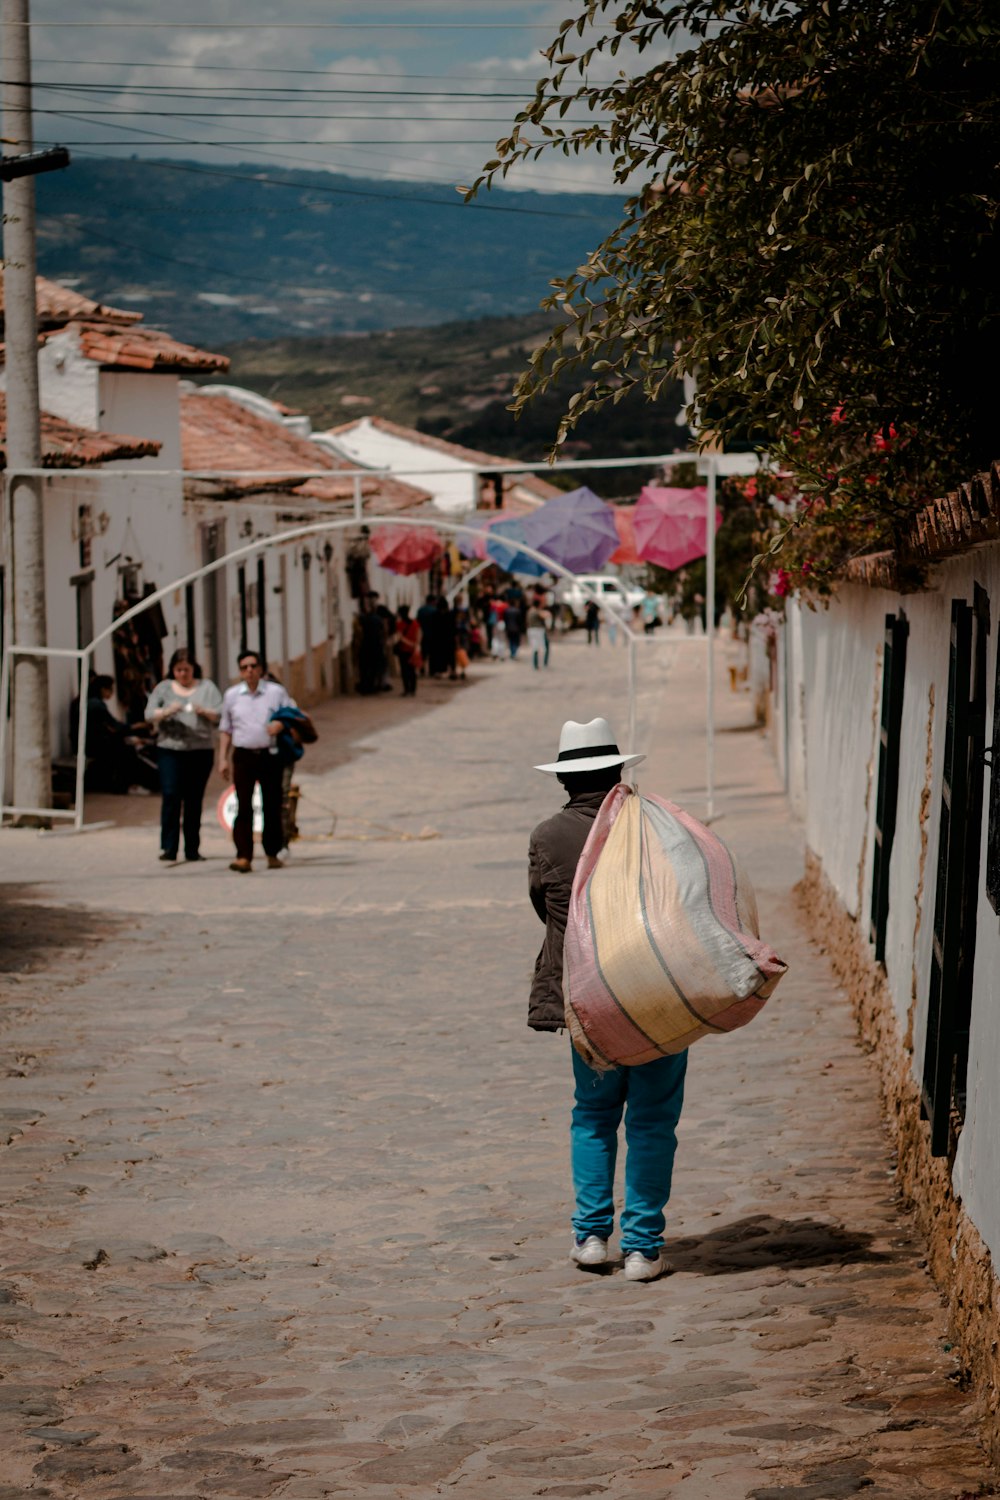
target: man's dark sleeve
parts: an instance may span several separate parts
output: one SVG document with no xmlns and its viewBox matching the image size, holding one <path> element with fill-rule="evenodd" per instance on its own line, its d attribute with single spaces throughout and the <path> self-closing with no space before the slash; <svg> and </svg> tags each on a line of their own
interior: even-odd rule
<svg viewBox="0 0 1000 1500">
<path fill-rule="evenodd" d="M 538 916 L 544 924 L 547 920 L 547 910 L 540 858 L 533 836 L 529 845 L 529 893 L 532 904 Z"/>
</svg>

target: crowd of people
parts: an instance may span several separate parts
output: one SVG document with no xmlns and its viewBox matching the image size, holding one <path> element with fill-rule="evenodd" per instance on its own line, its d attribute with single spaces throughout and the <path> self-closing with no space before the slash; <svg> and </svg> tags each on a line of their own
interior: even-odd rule
<svg viewBox="0 0 1000 1500">
<path fill-rule="evenodd" d="M 556 613 L 550 590 L 539 585 L 526 590 L 514 581 L 499 591 L 484 591 L 470 599 L 461 594 L 452 599 L 443 594 L 430 593 L 414 614 L 409 605 L 401 605 L 394 614 L 373 591 L 362 596 L 355 619 L 352 643 L 357 691 L 365 695 L 391 691 L 391 657 L 397 658 L 404 697 L 416 694 L 419 678 L 462 680 L 471 661 L 478 659 L 516 660 L 525 640 L 535 670 L 548 667 Z"/>
</svg>

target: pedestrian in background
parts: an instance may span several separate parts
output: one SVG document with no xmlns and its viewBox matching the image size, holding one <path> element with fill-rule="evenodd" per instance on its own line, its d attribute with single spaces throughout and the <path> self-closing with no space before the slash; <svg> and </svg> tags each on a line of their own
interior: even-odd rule
<svg viewBox="0 0 1000 1500">
<path fill-rule="evenodd" d="M 223 697 L 214 682 L 203 677 L 200 668 L 186 647 L 175 650 L 168 665 L 167 677 L 154 688 L 146 703 L 145 718 L 154 725 L 162 802 L 161 807 L 160 861 L 175 863 L 178 858 L 182 824 L 185 862 L 200 862 L 200 834 L 204 793 L 212 768 L 214 756 L 213 735 L 220 718 Z"/>
<path fill-rule="evenodd" d="M 420 639 L 420 628 L 416 620 L 410 619 L 410 605 L 402 604 L 399 608 L 396 622 L 394 651 L 399 662 L 404 696 L 415 696 L 417 688 L 417 675 L 421 664 Z"/>
<path fill-rule="evenodd" d="M 222 702 L 218 759 L 219 774 L 227 781 L 233 780 L 237 798 L 237 810 L 233 830 L 236 855 L 229 868 L 243 874 L 252 871 L 253 847 L 253 795 L 255 786 L 260 785 L 263 807 L 263 845 L 269 869 L 283 868 L 279 855 L 284 843 L 282 821 L 282 763 L 275 738 L 283 731 L 282 722 L 274 717 L 278 709 L 297 706 L 281 684 L 264 679 L 262 660 L 256 651 L 245 651 L 237 659 L 242 682 L 227 689 Z"/>
<path fill-rule="evenodd" d="M 516 660 L 521 641 L 523 618 L 519 599 L 508 598 L 507 605 L 504 615 L 504 623 L 510 660 Z"/>
<path fill-rule="evenodd" d="M 599 637 L 601 616 L 599 607 L 594 600 L 588 600 L 585 610 L 585 624 L 588 645 L 592 644 L 599 645 Z"/>
<path fill-rule="evenodd" d="M 575 1196 L 571 1259 L 585 1270 L 606 1266 L 614 1218 L 614 1180 L 619 1126 L 624 1114 L 626 1143 L 625 1200 L 620 1225 L 625 1277 L 635 1281 L 654 1280 L 668 1269 L 663 1253 L 664 1209 L 669 1197 L 687 1060 L 687 1051 L 635 1066 L 614 1066 L 601 1073 L 590 1067 L 574 1048 L 572 1054 L 576 1097 L 571 1120 L 571 1159 Z M 531 988 L 527 1025 L 536 1031 L 559 1031 L 564 1027 L 563 946 L 576 867 L 598 812 L 608 793 L 620 782 L 623 771 L 645 759 L 642 755 L 620 753 L 607 719 L 596 718 L 586 724 L 567 720 L 561 731 L 557 761 L 534 767 L 557 778 L 569 797 L 563 808 L 532 831 L 529 848 L 529 895 L 546 929 Z"/>
<path fill-rule="evenodd" d="M 546 617 L 545 612 L 538 598 L 534 598 L 528 606 L 526 618 L 528 648 L 531 652 L 533 669 L 538 670 L 542 665 L 547 666 L 547 656 Z"/>
</svg>

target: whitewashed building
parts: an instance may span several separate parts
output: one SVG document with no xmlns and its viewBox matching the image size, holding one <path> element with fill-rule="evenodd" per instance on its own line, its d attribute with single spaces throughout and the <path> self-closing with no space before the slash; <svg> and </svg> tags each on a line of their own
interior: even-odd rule
<svg viewBox="0 0 1000 1500">
<path fill-rule="evenodd" d="M 225 371 L 229 361 L 141 326 L 140 315 L 104 306 L 39 277 L 38 290 L 40 398 L 47 415 L 47 461 L 74 470 L 43 481 L 48 645 L 79 649 L 145 596 L 245 543 L 316 521 L 349 517 L 354 507 L 353 463 L 310 442 L 307 421 L 247 391 L 191 388 L 187 377 Z M 262 649 L 303 705 L 351 686 L 351 628 L 357 593 L 374 587 L 389 605 L 418 600 L 427 578 L 400 579 L 377 566 L 360 527 L 295 547 L 275 549 L 180 588 L 96 650 L 92 669 L 116 678 L 119 714 L 137 717 L 147 689 L 178 645 L 192 646 L 206 672 L 225 685 L 235 674 L 235 654 L 246 644 Z M 70 704 L 78 691 L 77 667 L 71 658 L 50 661 L 50 715 L 54 755 L 69 752 Z M 428 505 L 429 494 L 414 486 L 366 475 L 360 487 L 366 511 L 394 516 Z M 182 476 L 182 470 L 270 470 L 253 479 L 213 483 Z M 323 469 L 330 479 L 296 478 Z"/>
<path fill-rule="evenodd" d="M 995 1452 L 1000 1452 L 1000 1286 L 995 1272 L 1000 1256 L 1000 658 L 1000 465 L 922 511 L 898 553 L 857 560 L 829 607 L 812 611 L 792 599 L 773 645 L 772 732 L 793 805 L 804 813 L 809 857 L 806 892 L 824 942 L 858 1011 L 864 1037 L 874 1050 L 899 1153 L 899 1180 L 929 1241 L 932 1269 L 948 1298 L 957 1349 L 985 1397 Z"/>
<path fill-rule="evenodd" d="M 504 508 L 516 514 L 534 509 L 561 491 L 549 482 L 529 472 L 492 475 L 482 471 L 509 461 L 497 456 L 464 447 L 377 416 L 366 416 L 313 435 L 315 442 L 342 457 L 372 470 L 385 470 L 419 483 L 431 493 L 435 506 L 455 519 L 481 508 Z"/>
</svg>

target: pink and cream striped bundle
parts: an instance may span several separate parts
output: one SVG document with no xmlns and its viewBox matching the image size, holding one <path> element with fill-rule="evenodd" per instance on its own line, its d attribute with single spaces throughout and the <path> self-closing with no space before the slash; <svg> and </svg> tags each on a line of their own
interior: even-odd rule
<svg viewBox="0 0 1000 1500">
<path fill-rule="evenodd" d="M 567 1024 L 574 1046 L 592 1066 L 636 1065 L 682 1050 L 705 1035 L 736 1030 L 758 1014 L 786 970 L 786 964 L 759 937 L 754 891 L 725 844 L 704 825 L 669 801 L 620 785 L 605 798 L 580 858 L 574 882 L 564 948 L 564 988 Z"/>
</svg>

